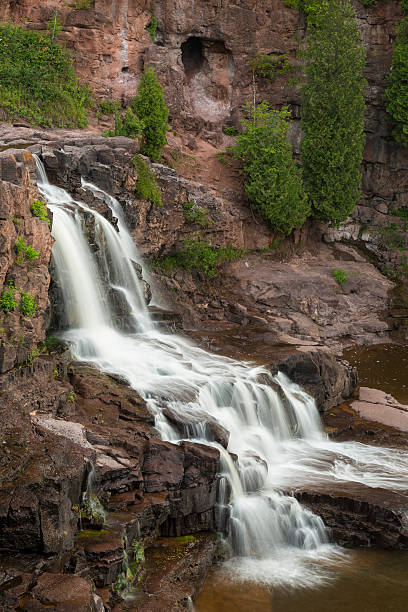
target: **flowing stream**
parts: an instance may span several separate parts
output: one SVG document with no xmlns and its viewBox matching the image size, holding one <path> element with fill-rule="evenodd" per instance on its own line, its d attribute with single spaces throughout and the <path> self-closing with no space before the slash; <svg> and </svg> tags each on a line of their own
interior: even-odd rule
<svg viewBox="0 0 408 612">
<path fill-rule="evenodd" d="M 340 547 L 330 544 L 322 519 L 303 507 L 288 493 L 292 487 L 350 482 L 396 490 L 408 490 L 408 459 L 405 453 L 396 450 L 376 448 L 356 443 L 333 443 L 324 435 L 314 400 L 281 373 L 274 378 L 266 368 L 208 353 L 182 337 L 161 331 L 151 320 L 143 295 L 143 283 L 138 274 L 138 253 L 127 228 L 119 202 L 95 186 L 83 181 L 83 189 L 104 200 L 118 221 L 118 231 L 104 217 L 84 203 L 75 200 L 65 191 L 49 183 L 41 161 L 36 157 L 39 189 L 53 214 L 52 233 L 55 239 L 52 255 L 68 321 L 68 329 L 60 334 L 70 343 L 74 355 L 80 360 L 92 362 L 102 370 L 123 376 L 145 399 L 155 418 L 156 427 L 163 439 L 175 442 L 187 438 L 216 446 L 220 449 L 222 470 L 219 485 L 219 510 L 228 526 L 226 540 L 232 554 L 227 566 L 236 576 L 271 584 L 311 586 L 326 580 L 330 575 L 332 566 L 347 557 Z M 127 304 L 126 326 L 119 325 L 111 297 L 112 292 Z M 228 452 L 220 444 L 216 430 L 220 426 L 229 432 Z M 92 222 L 94 243 L 91 249 L 88 240 L 90 218 Z M 234 461 L 229 453 L 237 454 L 238 460 Z"/>
</svg>

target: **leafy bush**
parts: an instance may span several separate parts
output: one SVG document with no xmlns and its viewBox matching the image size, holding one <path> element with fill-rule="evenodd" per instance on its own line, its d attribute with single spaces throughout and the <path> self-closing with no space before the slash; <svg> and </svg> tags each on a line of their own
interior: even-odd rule
<svg viewBox="0 0 408 612">
<path fill-rule="evenodd" d="M 157 206 L 162 206 L 161 193 L 156 181 L 155 177 L 144 160 L 140 156 L 136 155 L 133 161 L 134 165 L 137 169 L 138 177 L 135 187 L 135 193 L 143 200 L 148 201 Z"/>
<path fill-rule="evenodd" d="M 134 98 L 131 104 L 133 110 L 139 119 L 143 121 L 141 153 L 149 157 L 154 161 L 160 160 L 161 151 L 166 143 L 166 133 L 168 129 L 168 123 L 169 112 L 164 99 L 163 90 L 155 75 L 154 70 L 150 68 L 144 71 L 138 91 L 138 96 Z"/>
<path fill-rule="evenodd" d="M 277 55 L 267 55 L 259 53 L 249 60 L 249 67 L 256 75 L 267 79 L 272 83 L 278 75 L 288 73 L 293 71 L 293 66 L 289 63 L 288 53 Z"/>
<path fill-rule="evenodd" d="M 107 115 L 112 115 L 117 113 L 121 111 L 122 108 L 119 100 L 115 99 L 116 100 L 105 100 L 98 103 L 98 106 L 101 112 Z"/>
<path fill-rule="evenodd" d="M 394 48 L 391 70 L 387 78 L 388 85 L 385 92 L 385 97 L 386 109 L 393 123 L 393 136 L 396 141 L 406 146 L 408 145 L 408 17 L 403 19 L 397 29 L 398 35 L 395 43 Z"/>
<path fill-rule="evenodd" d="M 39 252 L 34 249 L 31 245 L 27 245 L 22 237 L 19 237 L 16 242 L 14 248 L 17 254 L 17 263 L 21 264 L 24 260 L 29 261 L 33 261 L 38 258 Z"/>
<path fill-rule="evenodd" d="M 0 298 L 0 306 L 3 312 L 7 313 L 15 310 L 17 306 L 17 301 L 15 295 L 15 288 L 14 284 L 10 281 L 7 287 L 3 288 Z"/>
<path fill-rule="evenodd" d="M 153 14 L 149 23 L 145 29 L 149 32 L 152 40 L 154 42 L 156 35 L 158 22 L 156 17 Z"/>
<path fill-rule="evenodd" d="M 37 217 L 41 220 L 47 222 L 45 223 L 50 224 L 50 221 L 47 216 L 46 204 L 40 200 L 36 200 L 31 204 L 30 209 L 32 215 Z"/>
<path fill-rule="evenodd" d="M 29 317 L 34 316 L 39 306 L 35 303 L 35 296 L 31 296 L 31 295 L 21 290 L 20 293 L 20 311 L 23 316 Z"/>
<path fill-rule="evenodd" d="M 87 124 L 86 109 L 90 102 L 89 90 L 79 85 L 74 70 L 71 57 L 68 52 L 53 40 L 54 33 L 43 34 L 8 24 L 0 26 L 0 107 L 7 118 L 22 117 L 35 124 L 44 126 L 83 127 Z"/>
<path fill-rule="evenodd" d="M 214 221 L 208 218 L 209 213 L 207 209 L 198 205 L 192 200 L 183 204 L 183 209 L 184 215 L 187 221 L 198 224 L 202 227 L 206 226 L 209 224 L 213 225 Z"/>
<path fill-rule="evenodd" d="M 137 118 L 131 107 L 127 107 L 123 117 L 120 111 L 115 112 L 115 125 L 114 130 L 106 130 L 103 135 L 106 137 L 123 136 L 131 138 L 137 138 L 142 133 L 144 126 L 143 121 Z"/>
<path fill-rule="evenodd" d="M 168 275 L 176 267 L 180 267 L 189 271 L 198 273 L 201 276 L 206 277 L 211 279 L 216 277 L 219 266 L 238 259 L 244 255 L 244 249 L 237 249 L 230 244 L 226 247 L 222 248 L 217 248 L 213 247 L 208 243 L 202 240 L 201 236 L 197 235 L 189 239 L 184 242 L 184 249 L 171 256 L 167 256 L 161 259 L 153 262 L 153 267 L 159 269 Z"/>
<path fill-rule="evenodd" d="M 254 204 L 260 213 L 269 223 L 273 229 L 288 234 L 296 227 L 303 225 L 310 211 L 302 181 L 301 172 L 294 161 L 291 147 L 288 138 L 290 111 L 286 108 L 279 110 L 273 110 L 264 102 L 255 108 L 248 102 L 245 108 L 245 117 L 242 123 L 242 132 L 237 136 L 236 145 L 228 149 L 229 153 L 242 161 L 245 178 L 245 190 L 249 200 Z"/>
<path fill-rule="evenodd" d="M 349 0 L 336 0 L 336 2 L 324 2 L 308 28 L 307 45 L 305 52 L 306 63 L 305 67 L 306 81 L 302 91 L 302 126 L 304 134 L 301 144 L 305 183 L 314 216 L 329 222 L 337 224 L 348 217 L 359 199 L 361 179 L 360 169 L 365 138 L 364 133 L 364 93 L 366 82 L 363 76 L 365 56 L 353 10 Z"/>
<path fill-rule="evenodd" d="M 332 274 L 335 281 L 342 287 L 344 286 L 348 279 L 348 276 L 346 272 L 342 269 L 333 269 Z"/>
</svg>

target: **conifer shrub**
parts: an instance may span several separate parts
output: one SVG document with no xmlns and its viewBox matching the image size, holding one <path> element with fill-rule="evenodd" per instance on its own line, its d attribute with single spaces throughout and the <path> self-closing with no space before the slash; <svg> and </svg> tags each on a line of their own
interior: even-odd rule
<svg viewBox="0 0 408 612">
<path fill-rule="evenodd" d="M 140 199 L 148 201 L 157 206 L 162 206 L 161 192 L 157 184 L 155 175 L 152 173 L 147 164 L 140 156 L 136 155 L 133 162 L 138 174 L 138 178 L 135 187 L 136 194 Z"/>
<path fill-rule="evenodd" d="M 87 123 L 86 109 L 90 103 L 90 94 L 88 89 L 78 84 L 70 54 L 54 40 L 59 27 L 56 16 L 47 34 L 39 33 L 9 24 L 0 26 L 0 110 L 5 118 L 21 117 L 35 124 L 50 127 L 84 127 Z"/>
<path fill-rule="evenodd" d="M 154 161 L 159 161 L 162 149 L 166 143 L 166 135 L 168 128 L 168 122 L 169 112 L 165 102 L 163 90 L 152 68 L 148 68 L 143 73 L 139 87 L 137 97 L 132 100 L 131 106 L 136 115 L 143 123 L 142 132 L 141 153 Z"/>
<path fill-rule="evenodd" d="M 264 219 L 268 221 L 272 229 L 288 235 L 294 228 L 302 226 L 309 214 L 310 209 L 302 182 L 301 170 L 297 167 L 288 138 L 288 133 L 290 125 L 290 111 L 286 108 L 280 110 L 270 109 L 266 102 L 254 107 L 248 102 L 245 107 L 245 116 L 242 122 L 242 131 L 236 136 L 236 144 L 228 149 L 228 153 L 241 160 L 245 179 L 245 190 L 249 200 L 256 208 Z"/>
<path fill-rule="evenodd" d="M 391 71 L 387 77 L 387 87 L 385 93 L 386 110 L 393 124 L 393 130 L 392 134 L 396 141 L 406 146 L 408 145 L 408 17 L 403 19 L 397 29 L 398 35 L 394 47 Z"/>
<path fill-rule="evenodd" d="M 364 92 L 366 84 L 363 74 L 365 63 L 365 56 L 353 10 L 349 0 L 329 0 L 321 3 L 320 9 L 308 23 L 307 45 L 305 52 L 305 84 L 302 91 L 302 126 L 304 135 L 301 144 L 305 184 L 314 217 L 336 224 L 347 218 L 360 198 L 361 175 L 360 170 L 365 139 L 364 130 Z"/>
</svg>

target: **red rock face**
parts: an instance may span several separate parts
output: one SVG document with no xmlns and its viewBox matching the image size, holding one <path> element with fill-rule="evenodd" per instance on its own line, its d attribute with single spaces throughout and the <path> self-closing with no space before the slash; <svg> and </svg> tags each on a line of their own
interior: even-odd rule
<svg viewBox="0 0 408 612">
<path fill-rule="evenodd" d="M 39 197 L 35 181 L 35 164 L 31 153 L 15 150 L 0 153 L 0 292 L 11 283 L 16 287 L 15 295 L 17 302 L 16 310 L 6 313 L 0 311 L 1 338 L 0 343 L 0 374 L 25 360 L 39 341 L 44 340 L 47 325 L 46 312 L 48 305 L 48 290 L 50 279 L 48 268 L 52 245 L 49 224 L 30 214 L 30 204 Z M 19 290 L 34 296 L 39 308 L 33 317 L 24 316 L 19 310 L 20 299 Z M 31 245 L 40 254 L 33 262 L 19 260 L 14 247 L 18 238 L 22 238 L 27 245 Z"/>
</svg>

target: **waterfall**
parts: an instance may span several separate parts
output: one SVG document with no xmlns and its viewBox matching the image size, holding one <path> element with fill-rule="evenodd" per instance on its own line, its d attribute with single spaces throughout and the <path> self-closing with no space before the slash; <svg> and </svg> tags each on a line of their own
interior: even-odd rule
<svg viewBox="0 0 408 612">
<path fill-rule="evenodd" d="M 342 552 L 330 543 L 322 519 L 305 508 L 286 492 L 296 485 L 350 481 L 397 490 L 408 488 L 408 460 L 403 452 L 369 447 L 355 443 L 333 443 L 324 435 L 314 400 L 281 373 L 273 378 L 266 368 L 208 353 L 181 336 L 161 332 L 151 321 L 144 301 L 141 281 L 135 271 L 139 256 L 130 236 L 119 202 L 95 186 L 83 181 L 83 187 L 108 204 L 118 221 L 118 231 L 98 213 L 83 203 L 76 201 L 64 190 L 49 184 L 41 161 L 36 157 L 39 189 L 53 214 L 52 233 L 55 239 L 53 258 L 66 309 L 69 316 L 69 329 L 62 334 L 78 359 L 92 362 L 104 371 L 120 374 L 144 397 L 155 418 L 155 425 L 163 439 L 175 442 L 187 438 L 216 446 L 220 450 L 222 471 L 220 475 L 218 499 L 221 522 L 227 526 L 227 541 L 233 554 L 229 567 L 240 575 L 273 583 L 306 585 L 315 584 L 327 576 L 323 567 Z M 121 293 L 129 308 L 129 326 L 125 331 L 117 324 L 111 302 L 105 293 L 111 289 Z M 96 250 L 89 247 L 85 220 L 87 215 L 94 219 Z M 222 432 L 229 432 L 228 451 L 221 445 Z"/>
</svg>

